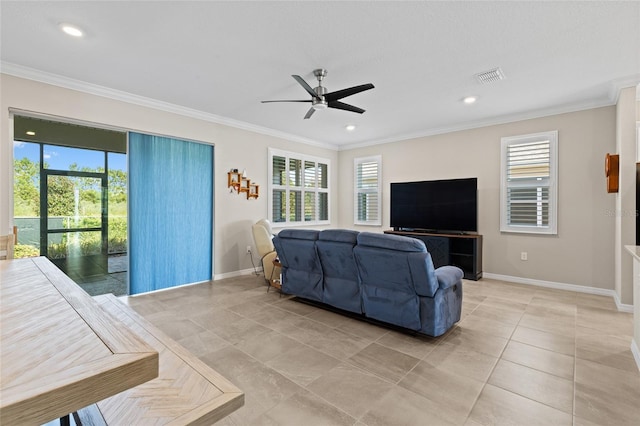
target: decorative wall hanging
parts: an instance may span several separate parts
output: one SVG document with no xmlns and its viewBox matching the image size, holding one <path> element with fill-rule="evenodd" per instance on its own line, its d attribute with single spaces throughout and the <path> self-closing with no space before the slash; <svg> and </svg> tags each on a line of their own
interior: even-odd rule
<svg viewBox="0 0 640 426">
<path fill-rule="evenodd" d="M 239 173 L 238 169 L 231 169 L 228 173 L 228 188 L 230 188 L 230 193 L 236 192 L 237 194 L 246 193 L 247 199 L 258 198 L 259 194 L 259 185 L 252 183 L 250 179 L 246 177 L 246 171 L 240 172 Z"/>
</svg>

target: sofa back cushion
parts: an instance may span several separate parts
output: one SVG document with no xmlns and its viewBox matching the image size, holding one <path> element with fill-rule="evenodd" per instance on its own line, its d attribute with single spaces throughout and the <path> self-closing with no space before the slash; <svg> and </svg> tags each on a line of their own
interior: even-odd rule
<svg viewBox="0 0 640 426">
<path fill-rule="evenodd" d="M 316 250 L 316 241 L 320 232 L 316 230 L 294 229 L 283 229 L 274 237 L 273 242 L 282 267 L 282 290 L 287 293 L 291 293 L 311 300 L 322 301 L 323 284 L 322 279 L 322 270 Z"/>
<path fill-rule="evenodd" d="M 359 232 L 351 230 L 339 229 L 321 230 L 316 245 L 323 272 L 324 291 L 323 296 L 323 302 L 344 310 L 358 313 L 362 313 L 361 300 L 361 285 L 353 251 L 356 244 Z"/>
<path fill-rule="evenodd" d="M 363 306 L 365 313 L 369 316 L 404 327 L 416 330 L 420 329 L 420 317 L 419 296 L 433 297 L 438 288 L 438 284 L 431 258 L 422 241 L 408 237 L 363 232 L 358 235 L 358 243 L 354 251 L 363 289 Z"/>
</svg>

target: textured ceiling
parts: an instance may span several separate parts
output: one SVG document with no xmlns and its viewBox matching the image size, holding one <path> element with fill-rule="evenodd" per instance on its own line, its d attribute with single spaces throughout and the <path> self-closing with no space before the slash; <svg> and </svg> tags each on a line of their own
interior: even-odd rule
<svg viewBox="0 0 640 426">
<path fill-rule="evenodd" d="M 212 116 L 340 148 L 423 135 L 615 103 L 618 88 L 640 82 L 640 2 L 337 2 L 309 1 L 263 2 L 109 1 L 73 2 L 1 1 L 1 54 L 3 72 L 33 75 L 33 70 L 97 85 L 207 113 Z M 259 103 L 269 99 L 304 99 L 308 96 L 290 75 L 299 74 L 313 87 L 317 86 L 311 70 L 322 67 L 330 71 L 323 84 L 331 91 L 371 82 L 376 88 L 342 100 L 367 110 L 363 115 L 332 109 L 316 112 L 310 120 L 303 120 L 308 103 Z M 473 75 L 500 66 L 507 79 L 482 86 Z M 64 21 L 81 27 L 87 36 L 76 40 L 62 33 L 57 26 Z M 462 97 L 475 94 L 479 100 L 473 105 L 462 104 Z M 355 132 L 345 132 L 345 124 L 356 124 Z"/>
</svg>

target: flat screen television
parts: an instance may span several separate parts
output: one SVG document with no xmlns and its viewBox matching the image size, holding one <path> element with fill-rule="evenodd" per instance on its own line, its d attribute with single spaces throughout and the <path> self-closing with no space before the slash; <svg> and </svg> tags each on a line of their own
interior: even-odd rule
<svg viewBox="0 0 640 426">
<path fill-rule="evenodd" d="M 472 233 L 477 232 L 477 177 L 460 179 L 438 180 L 414 182 L 391 183 L 391 205 L 390 224 L 395 230 L 462 233 Z"/>
</svg>

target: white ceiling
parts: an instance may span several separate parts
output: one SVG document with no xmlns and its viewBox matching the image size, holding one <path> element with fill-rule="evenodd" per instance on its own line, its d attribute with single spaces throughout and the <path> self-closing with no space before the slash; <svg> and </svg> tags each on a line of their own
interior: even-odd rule
<svg viewBox="0 0 640 426">
<path fill-rule="evenodd" d="M 304 141 L 345 148 L 611 104 L 615 102 L 618 89 L 640 82 L 640 2 L 589 2 L 367 2 L 297 1 L 271 2 L 168 1 L 14 2 L 2 0 L 0 4 L 2 72 L 66 82 L 76 80 L 199 111 L 202 116 Z M 298 103 L 259 103 L 271 99 L 305 99 L 309 97 L 290 75 L 299 74 L 313 87 L 317 86 L 311 70 L 322 67 L 330 71 L 323 84 L 331 91 L 371 82 L 376 88 L 341 100 L 367 110 L 363 115 L 332 109 L 316 112 L 310 120 L 302 120 L 310 104 Z M 507 79 L 481 86 L 473 75 L 500 66 Z M 57 26 L 64 21 L 81 27 L 87 35 L 79 40 L 63 34 Z M 461 98 L 476 94 L 478 103 L 463 105 Z M 349 123 L 357 125 L 355 132 L 346 132 L 344 126 Z"/>
</svg>

